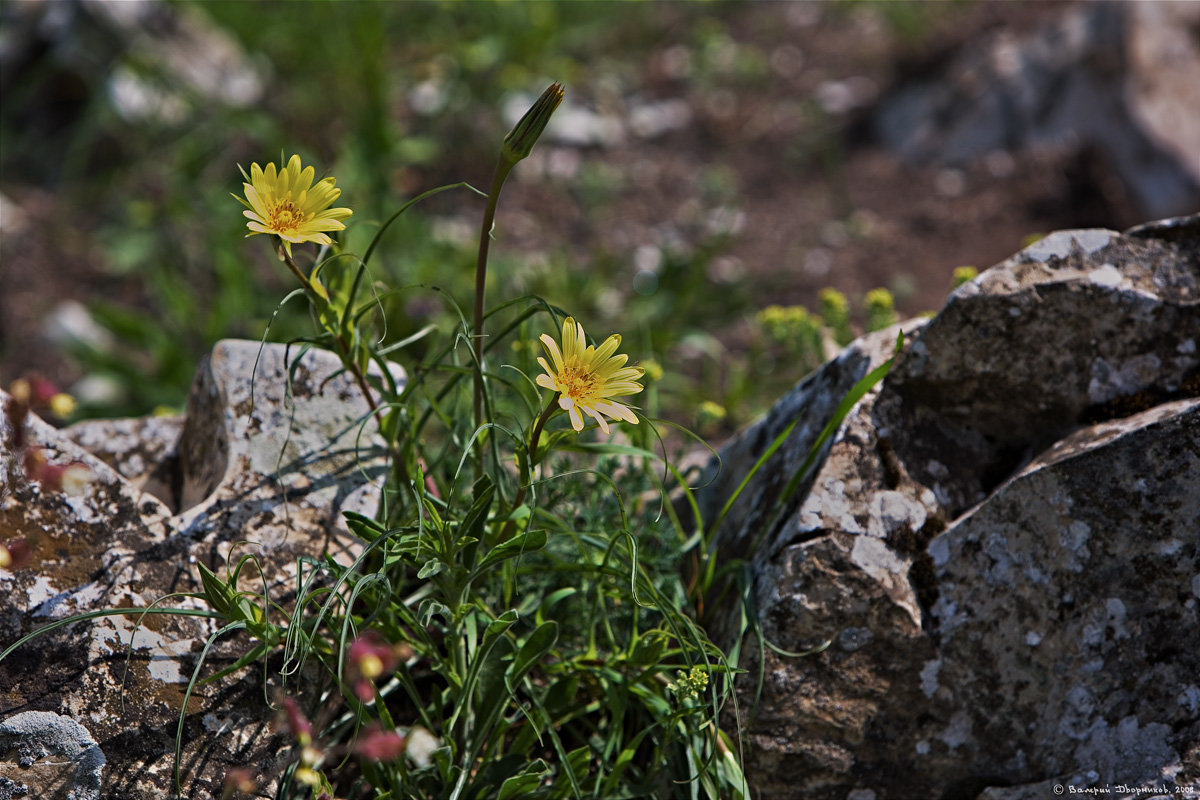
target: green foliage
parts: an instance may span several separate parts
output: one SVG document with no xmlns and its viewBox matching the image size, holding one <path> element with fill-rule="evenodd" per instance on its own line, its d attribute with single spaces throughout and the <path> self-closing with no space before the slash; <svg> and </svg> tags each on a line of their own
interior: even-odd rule
<svg viewBox="0 0 1200 800">
<path fill-rule="evenodd" d="M 313 693 L 310 707 L 342 707 L 344 713 L 292 721 L 300 755 L 283 794 L 310 797 L 329 789 L 392 798 L 744 797 L 745 786 L 737 758 L 717 719 L 731 696 L 735 671 L 697 623 L 679 571 L 679 556 L 692 537 L 666 508 L 664 476 L 675 471 L 653 454 L 657 433 L 648 418 L 628 430 L 628 444 L 599 441 L 561 425 L 563 406 L 533 385 L 535 332 L 558 329 L 561 311 L 538 297 L 524 296 L 487 310 L 479 293 L 473 322 L 445 289 L 432 292 L 459 321 L 447 330 L 429 329 L 415 357 L 412 339 L 395 342 L 379 334 L 380 305 L 419 287 L 395 290 L 371 278 L 371 258 L 389 226 L 383 225 L 361 258 L 336 248 L 307 271 L 279 250 L 311 306 L 315 332 L 304 340 L 335 351 L 366 396 L 377 429 L 387 440 L 392 469 L 378 516 L 346 515 L 365 547 L 350 567 L 331 561 L 302 563 L 304 591 L 294 607 L 284 609 L 238 585 L 246 558 L 224 579 L 202 568 L 204 595 L 230 631 L 245 631 L 257 642 L 234 667 L 238 669 L 287 643 L 281 677 L 314 663 L 323 666 L 328 688 Z M 409 754 L 383 759 L 355 749 L 354 738 L 405 736 Z M 353 769 L 337 769 L 320 754 L 358 753 Z M 491 225 L 484 222 L 477 276 L 482 287 Z M 508 169 L 503 159 L 486 206 L 490 217 Z M 406 384 L 383 378 L 397 359 L 409 366 Z M 412 749 L 421 732 L 436 743 L 429 755 Z"/>
<path fill-rule="evenodd" d="M 261 663 L 286 690 L 282 700 L 297 759 L 282 776 L 279 797 L 466 798 L 746 798 L 737 742 L 721 726 L 738 718 L 733 689 L 741 643 L 758 625 L 746 605 L 728 657 L 709 638 L 705 628 L 714 609 L 746 592 L 746 564 L 717 558 L 715 535 L 740 492 L 781 446 L 798 420 L 777 436 L 715 518 L 704 520 L 686 476 L 668 459 L 654 421 L 642 415 L 617 441 L 566 426 L 560 386 L 547 398 L 535 381 L 538 332 L 559 330 L 564 311 L 539 296 L 523 295 L 483 311 L 490 224 L 482 225 L 473 321 L 452 292 L 434 286 L 391 287 L 377 278 L 380 241 L 416 201 L 411 201 L 381 224 L 360 257 L 339 244 L 318 250 L 309 269 L 275 242 L 275 249 L 309 304 L 312 332 L 296 341 L 333 350 L 365 396 L 375 431 L 385 440 L 391 467 L 377 516 L 346 513 L 346 523 L 363 545 L 352 565 L 325 559 L 300 559 L 295 598 L 283 605 L 257 584 L 261 569 L 255 556 L 242 557 L 219 573 L 200 564 L 201 594 L 211 610 L 121 609 L 91 614 L 197 613 L 220 621 L 203 647 L 186 691 L 176 736 L 176 787 L 183 787 L 182 740 L 187 701 L 199 686 Z M 394 340 L 385 325 L 388 305 L 412 293 L 437 300 L 454 323 Z M 820 319 L 801 309 L 768 309 L 761 322 L 777 344 L 820 348 L 825 333 Z M 778 516 L 852 406 L 886 374 L 890 361 L 862 379 L 843 401 L 782 494 Z M 202 679 L 206 658 L 219 637 L 245 637 L 247 648 L 233 664 Z M 726 409 L 713 401 L 700 407 L 701 421 L 720 422 Z M 489 220 L 507 170 L 502 168 L 488 195 Z M 674 491 L 692 512 L 685 523 L 667 497 Z M 396 381 L 391 365 L 405 364 L 408 380 Z M 834 310 L 846 307 L 830 294 L 825 301 Z M 656 364 L 648 379 L 666 375 Z"/>
<path fill-rule="evenodd" d="M 723 281 L 718 292 L 695 275 L 712 273 L 732 234 L 719 225 L 692 245 L 664 246 L 651 276 L 621 272 L 622 253 L 593 253 L 591 270 L 568 269 L 572 254 L 551 254 L 540 264 L 499 253 L 482 288 L 508 298 L 471 321 L 474 250 L 434 222 L 441 201 L 486 210 L 466 183 L 398 201 L 412 174 L 492 158 L 503 133 L 491 98 L 551 73 L 567 80 L 617 42 L 660 40 L 640 5 L 630 5 L 617 25 L 605 4 L 316 3 L 296 16 L 257 4 L 207 2 L 200 5 L 289 79 L 274 86 L 265 110 L 216 109 L 189 129 L 122 130 L 139 157 L 133 169 L 113 175 L 107 196 L 157 198 L 103 206 L 107 267 L 115 277 L 137 274 L 158 308 L 152 315 L 97 305 L 94 311 L 123 344 L 80 354 L 93 371 L 115 375 L 139 393 L 124 398 L 126 412 L 181 403 L 197 356 L 221 335 L 260 336 L 324 347 L 336 353 L 369 400 L 374 426 L 386 441 L 391 468 L 379 515 L 346 520 L 364 546 L 355 564 L 302 560 L 296 601 L 280 606 L 246 576 L 258 563 L 245 557 L 219 573 L 200 567 L 203 596 L 221 625 L 204 650 L 188 693 L 199 686 L 208 648 L 219 635 L 250 639 L 241 659 L 206 682 L 261 661 L 273 668 L 311 720 L 312 732 L 292 726 L 299 752 L 280 795 L 397 798 L 745 797 L 737 743 L 720 725 L 738 717 L 732 705 L 737 656 L 722 654 L 705 633 L 706 616 L 744 575 L 742 564 L 718 562 L 713 538 L 724 517 L 682 521 L 666 498 L 675 491 L 697 512 L 690 482 L 669 459 L 652 419 L 660 407 L 683 408 L 704 431 L 742 423 L 777 392 L 761 375 L 786 357 L 791 378 L 823 362 L 828 340 L 844 345 L 853 336 L 849 301 L 831 289 L 821 295 L 821 313 L 774 307 L 759 314 L 757 352 L 747 363 L 728 364 L 714 325 L 753 313 L 742 281 Z M 633 351 L 649 355 L 641 421 L 610 442 L 565 426 L 559 405 L 536 386 L 538 335 L 560 329 L 565 298 L 580 319 L 613 317 L 604 307 L 621 306 Z M 297 248 L 285 274 L 272 251 L 246 264 L 243 219 L 230 209 L 228 168 L 282 145 L 308 153 L 338 153 L 332 166 L 357 222 L 329 249 Z M 731 75 L 748 84 L 770 74 L 759 55 L 739 47 L 715 22 L 693 27 L 699 77 Z M 427 85 L 438 105 L 428 118 L 402 119 L 392 113 L 398 93 Z M 584 199 L 606 203 L 621 177 L 596 166 L 580 175 L 576 189 Z M 355 749 L 371 730 L 405 737 L 406 754 L 379 759 Z M 701 188 L 719 198 L 737 191 L 728 173 L 715 167 L 700 177 Z M 797 485 L 853 403 L 843 405 L 790 485 Z M 867 300 L 868 328 L 892 312 L 890 296 Z M 378 637 L 381 673 L 355 648 Z M 695 370 L 662 369 L 679 352 L 692 354 Z M 292 681 L 307 665 L 323 676 L 315 685 Z M 788 428 L 746 477 L 747 481 L 784 442 Z M 855 401 L 883 375 L 879 370 L 852 392 Z M 390 379 L 395 362 L 407 367 L 407 383 Z M 502 179 L 485 194 L 493 211 Z M 727 386 L 716 398 L 700 387 Z M 741 634 L 754 628 L 747 610 Z"/>
<path fill-rule="evenodd" d="M 752 361 L 763 365 L 757 377 L 760 392 L 763 384 L 771 386 L 772 392 L 767 396 L 776 396 L 787 387 L 768 380 L 775 363 L 782 362 L 788 365 L 784 375 L 790 380 L 822 365 L 837 348 L 849 344 L 856 336 L 854 319 L 855 309 L 844 294 L 831 287 L 819 292 L 820 313 L 815 313 L 802 306 L 769 306 L 755 315 L 758 346 L 752 353 Z M 889 327 L 898 321 L 891 292 L 881 287 L 867 292 L 857 313 L 861 314 L 862 328 L 869 332 Z"/>
</svg>

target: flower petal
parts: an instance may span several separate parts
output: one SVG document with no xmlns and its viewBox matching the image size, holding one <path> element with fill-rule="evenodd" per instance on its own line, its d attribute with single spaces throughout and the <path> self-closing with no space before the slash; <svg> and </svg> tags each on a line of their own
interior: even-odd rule
<svg viewBox="0 0 1200 800">
<path fill-rule="evenodd" d="M 611 430 L 607 422 L 601 414 L 593 407 L 584 406 L 583 410 L 595 419 L 601 429 L 606 435 L 611 433 Z"/>
<path fill-rule="evenodd" d="M 593 404 L 597 410 L 614 418 L 623 420 L 634 424 L 638 423 L 637 415 L 628 407 L 622 404 L 609 401 L 599 401 Z"/>
<path fill-rule="evenodd" d="M 621 338 L 619 334 L 612 334 L 595 351 L 593 358 L 595 363 L 600 364 L 608 360 L 615 353 L 621 342 Z M 627 356 L 619 356 L 622 360 L 622 364 L 627 358 Z"/>
<path fill-rule="evenodd" d="M 548 334 L 544 334 L 539 338 L 554 364 L 554 373 L 561 373 L 564 368 L 564 363 L 562 355 L 556 342 Z M 539 362 L 548 373 L 552 372 L 541 357 L 538 358 Z"/>
<path fill-rule="evenodd" d="M 563 325 L 562 340 L 562 351 L 566 358 L 570 358 L 578 354 L 580 350 L 579 342 L 583 337 L 583 333 L 582 326 L 577 324 L 573 318 L 567 317 L 564 321 Z"/>
</svg>

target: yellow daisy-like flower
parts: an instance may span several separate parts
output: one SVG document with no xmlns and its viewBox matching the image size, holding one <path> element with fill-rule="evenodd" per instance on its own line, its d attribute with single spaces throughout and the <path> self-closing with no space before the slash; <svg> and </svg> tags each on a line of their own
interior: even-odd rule
<svg viewBox="0 0 1200 800">
<path fill-rule="evenodd" d="M 272 234 L 281 237 L 289 251 L 292 243 L 314 242 L 323 245 L 331 244 L 331 239 L 325 232 L 345 229 L 343 221 L 353 213 L 350 208 L 329 208 L 342 192 L 335 187 L 335 178 L 327 177 L 312 185 L 316 170 L 311 166 L 302 169 L 300 157 L 293 154 L 285 169 L 278 171 L 272 161 L 264 170 L 256 163 L 252 164 L 248 183 L 244 183 L 245 199 L 236 198 L 248 208 L 243 213 L 248 219 L 249 236 L 257 234 Z"/>
<path fill-rule="evenodd" d="M 645 373 L 641 367 L 624 367 L 629 356 L 622 354 L 614 355 L 622 340 L 618 334 L 612 335 L 598 347 L 587 345 L 583 327 L 569 316 L 563 323 L 561 349 L 550 335 L 544 333 L 540 339 L 553 364 L 540 356 L 537 360 L 546 373 L 537 376 L 536 381 L 539 386 L 559 393 L 559 406 L 568 411 L 573 429 L 581 432 L 584 425 L 583 412 L 594 418 L 606 435 L 611 432 L 604 415 L 636 424 L 638 418 L 627 406 L 610 398 L 641 392 L 643 388 L 637 381 Z"/>
</svg>

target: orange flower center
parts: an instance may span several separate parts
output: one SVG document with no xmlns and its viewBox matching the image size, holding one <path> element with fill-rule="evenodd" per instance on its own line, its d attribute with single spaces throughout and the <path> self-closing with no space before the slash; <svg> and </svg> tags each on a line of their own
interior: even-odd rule
<svg viewBox="0 0 1200 800">
<path fill-rule="evenodd" d="M 583 368 L 576 364 L 565 365 L 559 377 L 559 382 L 564 388 L 565 393 L 573 399 L 577 401 L 590 397 L 594 391 L 596 383 L 596 377 L 594 372 Z"/>
<path fill-rule="evenodd" d="M 279 202 L 271 209 L 269 225 L 273 230 L 280 231 L 294 230 L 304 221 L 304 215 L 290 198 Z"/>
</svg>

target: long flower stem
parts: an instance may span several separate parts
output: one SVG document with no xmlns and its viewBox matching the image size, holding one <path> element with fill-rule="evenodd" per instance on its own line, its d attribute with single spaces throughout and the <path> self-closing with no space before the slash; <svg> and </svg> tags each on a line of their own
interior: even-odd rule
<svg viewBox="0 0 1200 800">
<path fill-rule="evenodd" d="M 356 382 L 372 414 L 376 420 L 380 433 L 386 437 L 387 435 L 383 413 L 376 400 L 364 373 L 353 356 L 343 334 L 339 331 L 329 331 L 333 334 L 337 354 Z M 319 295 L 310 277 L 304 274 L 295 263 L 290 254 L 281 244 L 278 250 L 280 257 L 297 278 L 310 295 Z"/>
<path fill-rule="evenodd" d="M 481 227 L 476 269 L 474 314 L 472 340 L 475 362 L 474 396 L 474 419 L 477 428 L 483 426 L 483 358 L 484 342 L 483 327 L 485 307 L 486 280 L 488 255 L 496 210 L 501 190 L 509 173 L 516 162 L 502 155 L 497 164 L 490 190 Z"/>
<path fill-rule="evenodd" d="M 511 131 L 505 136 L 489 193 L 481 227 L 476 270 L 475 300 L 472 339 L 475 364 L 474 397 L 474 420 L 477 431 L 484 425 L 483 413 L 484 351 L 483 328 L 485 305 L 487 262 L 496 209 L 501 191 L 508 174 L 517 163 L 528 156 L 563 98 L 564 92 L 562 85 L 556 82 L 547 88 Z M 483 473 L 484 454 L 482 446 L 478 452 L 477 463 L 479 474 Z"/>
</svg>

